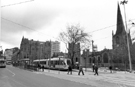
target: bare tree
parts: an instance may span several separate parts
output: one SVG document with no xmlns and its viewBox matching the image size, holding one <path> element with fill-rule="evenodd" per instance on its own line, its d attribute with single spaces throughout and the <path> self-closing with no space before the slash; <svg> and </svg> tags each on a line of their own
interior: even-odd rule
<svg viewBox="0 0 135 87">
<path fill-rule="evenodd" d="M 83 28 L 79 26 L 81 25 L 77 24 L 78 25 L 69 25 L 66 27 L 67 31 L 65 32 L 61 32 L 59 36 L 60 40 L 65 43 L 67 50 L 69 50 L 69 49 L 68 45 L 71 44 L 72 44 L 72 50 L 71 51 L 73 52 L 69 53 L 69 57 L 70 57 L 72 61 L 72 65 L 74 66 L 73 58 L 74 58 L 76 52 L 75 47 L 76 44 L 80 43 L 81 47 L 80 49 L 84 49 L 90 47 L 90 35 L 88 33 L 84 32 Z"/>
</svg>

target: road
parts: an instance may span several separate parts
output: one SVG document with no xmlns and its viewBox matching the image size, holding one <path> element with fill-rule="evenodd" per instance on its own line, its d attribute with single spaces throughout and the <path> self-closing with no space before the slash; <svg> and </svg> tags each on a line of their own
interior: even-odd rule
<svg viewBox="0 0 135 87">
<path fill-rule="evenodd" d="M 0 71 L 0 87 L 91 87 L 93 86 L 89 86 L 84 84 L 79 83 L 66 80 L 61 79 L 54 77 L 41 74 L 37 74 L 30 71 L 25 70 L 17 68 L 11 66 L 7 66 L 7 68 L 1 68 Z"/>
<path fill-rule="evenodd" d="M 84 76 L 71 75 L 63 74 L 66 72 L 60 72 L 60 74 L 45 72 L 34 72 L 27 70 L 22 69 L 10 66 L 7 66 L 7 68 L 0 68 L 0 87 L 124 87 L 126 86 L 121 86 L 113 83 L 109 83 L 104 81 L 99 80 L 95 80 L 89 79 L 84 78 Z"/>
</svg>

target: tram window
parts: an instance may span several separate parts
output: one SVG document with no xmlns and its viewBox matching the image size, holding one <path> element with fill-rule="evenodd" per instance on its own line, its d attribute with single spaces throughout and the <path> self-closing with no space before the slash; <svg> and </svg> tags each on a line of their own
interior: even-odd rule
<svg viewBox="0 0 135 87">
<path fill-rule="evenodd" d="M 67 60 L 67 64 L 70 65 L 71 64 L 70 60 Z"/>
<path fill-rule="evenodd" d="M 59 65 L 64 65 L 64 61 L 62 60 L 58 61 L 60 62 Z"/>
<path fill-rule="evenodd" d="M 43 64 L 46 64 L 46 61 L 44 61 Z"/>
<path fill-rule="evenodd" d="M 4 61 L 0 61 L 0 63 L 4 63 Z"/>
<path fill-rule="evenodd" d="M 61 63 L 63 62 L 59 61 L 59 65 L 63 64 Z"/>
<path fill-rule="evenodd" d="M 59 62 L 55 61 L 55 65 L 59 64 L 57 63 Z"/>
<path fill-rule="evenodd" d="M 53 61 L 51 61 L 51 65 L 53 65 Z"/>
<path fill-rule="evenodd" d="M 58 61 L 54 61 L 55 66 L 56 64 L 56 62 Z"/>
</svg>

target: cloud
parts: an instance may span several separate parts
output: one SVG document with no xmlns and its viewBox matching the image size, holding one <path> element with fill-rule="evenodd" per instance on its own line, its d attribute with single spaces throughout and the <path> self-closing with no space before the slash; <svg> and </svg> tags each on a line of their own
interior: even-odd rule
<svg viewBox="0 0 135 87">
<path fill-rule="evenodd" d="M 1 36 L 1 41 L 7 44 L 10 44 L 14 46 L 19 46 L 19 45 L 21 42 L 22 35 L 21 37 L 20 33 L 15 33 L 17 34 L 14 33 L 2 31 Z"/>
<path fill-rule="evenodd" d="M 1 38 L 3 42 L 8 43 L 15 45 L 19 45 L 17 44 L 21 42 L 20 41 L 23 35 L 25 35 L 22 33 L 26 32 L 28 34 L 32 33 L 37 32 L 44 27 L 44 29 L 50 25 L 51 25 L 51 24 L 55 19 L 56 18 L 59 16 L 60 12 L 57 10 L 55 9 L 51 10 L 53 9 L 49 9 L 37 8 L 34 7 L 30 8 L 24 9 L 20 11 L 16 10 L 15 12 L 15 10 L 11 8 L 7 9 L 3 9 L 2 12 L 2 19 L 1 23 L 2 29 L 2 34 Z"/>
<path fill-rule="evenodd" d="M 58 13 L 54 11 L 43 10 L 39 9 L 34 9 L 32 10 L 28 10 L 24 16 L 23 16 L 21 20 L 21 24 L 28 26 L 31 28 L 35 29 L 39 29 L 44 26 L 49 25 L 58 15 Z"/>
<path fill-rule="evenodd" d="M 34 9 L 29 9 L 24 11 L 23 16 L 22 13 L 18 14 L 20 13 L 15 14 L 17 13 L 13 11 L 15 13 L 10 12 L 10 11 L 8 12 L 9 9 L 5 12 L 6 11 L 2 12 L 2 17 L 4 21 L 2 21 L 2 27 L 3 25 L 3 24 L 6 25 L 6 24 L 3 23 L 6 23 L 7 23 L 11 25 L 11 27 L 18 26 L 19 28 L 20 29 L 17 29 L 13 28 L 9 30 L 8 25 L 6 26 L 3 27 L 5 27 L 4 30 L 12 32 L 12 31 L 16 30 L 16 32 L 25 31 L 32 32 L 32 30 L 32 28 L 34 32 L 34 30 L 38 30 L 44 26 L 44 27 L 49 25 L 59 14 L 59 12 L 51 10 L 52 9 L 48 10 L 49 9 L 43 10 L 39 8 L 32 8 Z M 21 26 L 23 28 L 20 28 Z M 8 22 L 3 22 L 6 21 Z"/>
</svg>

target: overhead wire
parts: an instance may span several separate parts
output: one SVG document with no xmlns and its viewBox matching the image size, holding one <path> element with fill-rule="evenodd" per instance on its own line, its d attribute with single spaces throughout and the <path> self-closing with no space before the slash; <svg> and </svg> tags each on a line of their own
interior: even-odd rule
<svg viewBox="0 0 135 87">
<path fill-rule="evenodd" d="M 35 1 L 33 0 L 28 0 L 30 1 L 26 1 L 15 3 L 6 5 L 0 6 L 2 7 L 6 7 L 16 5 L 25 3 Z"/>
<path fill-rule="evenodd" d="M 13 23 L 26 28 L 37 32 L 40 33 L 45 36 L 49 36 L 55 39 L 55 40 L 62 41 L 57 38 L 51 36 L 38 31 L 38 30 L 33 29 L 29 27 L 23 25 L 12 21 L 4 18 L 2 16 L 1 18 L 5 20 Z M 118 24 L 114 25 L 113 25 L 102 28 L 98 29 L 94 31 L 89 32 L 87 33 L 91 33 L 96 32 L 101 30 L 108 29 L 108 28 L 116 26 Z M 107 37 L 109 36 L 101 38 L 97 39 L 94 40 L 96 40 L 108 38 L 111 36 Z M 135 19 L 129 19 L 131 20 L 135 20 Z"/>
<path fill-rule="evenodd" d="M 112 36 L 109 35 L 109 36 L 98 39 L 94 39 L 94 41 L 100 40 L 112 37 Z"/>
<path fill-rule="evenodd" d="M 23 1 L 23 2 L 14 3 L 14 4 L 8 4 L 8 5 L 4 5 L 0 7 L 7 7 L 7 6 L 18 5 L 18 4 L 23 4 L 24 3 L 30 2 L 35 0 Z M 101 31 L 101 30 L 107 29 L 116 26 L 117 24 L 105 27 L 100 29 L 98 29 L 87 33 L 94 33 L 94 32 Z M 27 29 L 30 29 L 38 32 L 41 33 L 41 32 L 38 31 L 34 29 L 28 27 L 17 23 L 12 21 L 4 18 L 2 18 L 3 19 L 11 22 L 17 24 L 17 25 L 27 28 Z M 55 38 L 55 39 L 60 40 L 58 38 Z M 135 20 L 135 19 L 130 19 L 130 20 Z M 107 37 L 104 37 L 104 38 L 107 38 Z M 100 39 L 103 39 L 103 38 L 100 38 Z M 98 39 L 96 39 L 97 41 Z M 44 35 L 43 33 L 42 33 Z M 52 36 L 51 36 L 52 37 Z M 53 37 L 54 38 L 54 37 Z"/>
<path fill-rule="evenodd" d="M 61 41 L 59 39 L 46 34 L 39 31 L 31 28 L 18 23 L 12 21 L 4 18 L 2 16 L 1 18 L 3 19 L 10 22 L 20 26 L 25 28 L 28 29 L 35 31 L 43 35 L 44 36 L 49 36 L 55 39 L 56 40 Z"/>
<path fill-rule="evenodd" d="M 101 30 L 108 29 L 108 28 L 116 26 L 117 25 L 113 25 L 109 26 L 102 28 L 89 32 L 87 33 L 91 33 L 96 32 Z"/>
<path fill-rule="evenodd" d="M 87 33 L 91 33 L 96 32 L 102 30 L 103 30 L 116 26 L 118 24 L 113 24 L 115 25 L 112 25 L 102 28 L 89 32 Z M 132 21 L 135 20 L 135 19 L 131 19 L 128 21 Z"/>
</svg>

